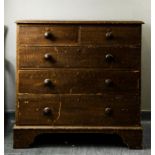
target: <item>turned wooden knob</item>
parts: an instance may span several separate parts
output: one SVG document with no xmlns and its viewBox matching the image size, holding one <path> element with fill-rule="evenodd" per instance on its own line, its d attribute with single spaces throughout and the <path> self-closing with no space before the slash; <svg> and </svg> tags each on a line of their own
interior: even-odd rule
<svg viewBox="0 0 155 155">
<path fill-rule="evenodd" d="M 51 115 L 51 109 L 49 107 L 45 107 L 43 110 L 43 114 L 46 115 Z"/>
<path fill-rule="evenodd" d="M 49 79 L 45 79 L 44 81 L 44 85 L 51 85 L 51 80 Z"/>
<path fill-rule="evenodd" d="M 52 54 L 46 53 L 44 56 L 45 59 L 47 60 L 51 59 L 52 56 L 50 55 Z"/>
<path fill-rule="evenodd" d="M 47 39 L 51 38 L 52 35 L 51 32 L 45 32 L 44 35 L 45 38 Z"/>
<path fill-rule="evenodd" d="M 113 38 L 113 33 L 111 31 L 107 31 L 109 32 L 106 32 L 106 38 L 109 39 Z"/>
<path fill-rule="evenodd" d="M 105 108 L 105 113 L 106 115 L 110 115 L 112 113 L 112 109 L 110 107 L 106 107 L 108 108 Z"/>
<path fill-rule="evenodd" d="M 107 86 L 111 86 L 113 82 L 112 81 L 111 79 L 105 79 L 105 85 Z"/>
<path fill-rule="evenodd" d="M 110 54 L 106 54 L 105 56 L 106 62 L 110 63 L 110 61 L 111 63 L 114 59 L 113 55 L 109 53 Z"/>
</svg>

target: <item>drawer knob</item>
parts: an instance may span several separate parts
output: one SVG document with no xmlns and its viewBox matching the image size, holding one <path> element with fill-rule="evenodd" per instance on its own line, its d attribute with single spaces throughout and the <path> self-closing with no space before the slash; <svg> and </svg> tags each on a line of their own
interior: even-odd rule
<svg viewBox="0 0 155 155">
<path fill-rule="evenodd" d="M 112 39 L 113 38 L 113 34 L 110 30 L 109 32 L 106 32 L 106 38 L 108 39 Z"/>
<path fill-rule="evenodd" d="M 51 109 L 49 107 L 45 107 L 43 110 L 43 114 L 46 115 L 51 115 Z"/>
<path fill-rule="evenodd" d="M 106 86 L 111 86 L 113 82 L 112 81 L 111 79 L 105 79 L 105 82 Z"/>
<path fill-rule="evenodd" d="M 106 62 L 110 63 L 111 62 L 115 59 L 114 58 L 112 54 L 106 54 L 105 56 Z"/>
<path fill-rule="evenodd" d="M 45 79 L 44 81 L 44 85 L 51 85 L 51 83 L 52 83 L 50 79 Z"/>
<path fill-rule="evenodd" d="M 46 53 L 44 56 L 45 59 L 47 60 L 51 59 L 52 56 L 50 55 L 52 54 Z"/>
<path fill-rule="evenodd" d="M 44 36 L 46 39 L 50 39 L 52 35 L 51 32 L 46 32 L 45 31 Z"/>
<path fill-rule="evenodd" d="M 106 107 L 108 108 L 105 108 L 105 113 L 106 115 L 110 115 L 112 113 L 112 109 L 110 107 Z"/>
</svg>

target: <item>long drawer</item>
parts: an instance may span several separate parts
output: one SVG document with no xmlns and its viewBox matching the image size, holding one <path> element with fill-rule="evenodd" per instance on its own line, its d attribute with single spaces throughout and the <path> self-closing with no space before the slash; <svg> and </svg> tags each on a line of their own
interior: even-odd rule
<svg viewBox="0 0 155 155">
<path fill-rule="evenodd" d="M 128 47 L 81 47 L 75 46 L 77 47 L 21 47 L 18 49 L 19 57 L 18 61 L 19 67 L 20 68 L 22 69 L 27 68 L 62 68 L 60 67 L 69 68 L 80 68 L 84 67 L 89 68 L 93 68 L 97 67 L 102 68 L 110 68 L 114 69 L 123 68 L 130 68 L 139 69 L 140 67 L 140 48 Z"/>
<path fill-rule="evenodd" d="M 139 125 L 140 114 L 139 111 L 139 97 L 134 95 L 114 94 L 116 95 L 64 95 L 58 94 L 60 95 L 19 95 L 17 103 L 17 116 L 16 114 L 17 125 L 55 125 L 73 126 L 71 125 L 78 126 L 122 126 Z"/>
<path fill-rule="evenodd" d="M 139 92 L 140 83 L 139 79 L 140 73 L 139 75 L 139 71 L 115 71 L 99 69 L 51 69 L 49 70 L 19 70 L 18 73 L 18 92 L 21 93 L 35 93 L 39 94 L 43 93 L 47 94 L 58 93 L 68 93 L 72 94 L 85 93 L 102 93 L 107 91 L 112 92 L 116 92 L 120 91 L 127 92 Z"/>
</svg>

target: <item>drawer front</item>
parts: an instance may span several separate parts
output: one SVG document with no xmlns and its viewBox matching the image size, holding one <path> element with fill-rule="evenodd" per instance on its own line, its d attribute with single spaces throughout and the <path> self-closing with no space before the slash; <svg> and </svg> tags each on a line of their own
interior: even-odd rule
<svg viewBox="0 0 155 155">
<path fill-rule="evenodd" d="M 78 126 L 122 126 L 139 125 L 140 116 L 139 109 L 139 97 L 132 95 L 74 95 L 39 95 L 41 96 L 35 95 L 22 95 L 24 96 L 19 96 L 18 100 L 17 119 L 17 125 L 56 125 L 73 126 L 71 125 Z"/>
<path fill-rule="evenodd" d="M 46 70 L 38 71 L 33 70 L 29 71 L 20 70 L 18 73 L 19 79 L 18 92 L 21 93 L 44 93 L 48 94 L 55 93 L 68 93 L 72 94 L 81 93 L 102 93 L 107 91 L 108 92 L 116 92 L 121 91 L 125 92 L 131 91 L 138 92 L 140 82 L 139 81 L 139 72 L 137 71 L 115 71 L 99 69 L 50 69 L 50 71 Z"/>
<path fill-rule="evenodd" d="M 20 47 L 18 51 L 19 55 L 18 64 L 19 64 L 19 68 L 62 68 L 60 67 L 69 68 L 74 68 L 78 67 L 78 68 L 82 67 L 91 68 L 95 67 L 106 68 L 140 68 L 140 48 L 116 47 Z"/>
<path fill-rule="evenodd" d="M 81 29 L 81 44 L 94 44 L 111 45 L 132 45 L 130 44 L 140 45 L 141 41 L 141 26 L 139 25 L 111 25 L 107 26 L 82 26 Z"/>
<path fill-rule="evenodd" d="M 40 46 L 45 45 L 62 44 L 74 44 L 78 42 L 78 27 L 76 26 L 64 25 L 66 26 L 57 25 L 49 26 L 39 25 L 35 26 L 31 25 L 33 26 L 20 26 L 18 32 L 18 43 L 21 45 L 35 45 Z"/>
</svg>

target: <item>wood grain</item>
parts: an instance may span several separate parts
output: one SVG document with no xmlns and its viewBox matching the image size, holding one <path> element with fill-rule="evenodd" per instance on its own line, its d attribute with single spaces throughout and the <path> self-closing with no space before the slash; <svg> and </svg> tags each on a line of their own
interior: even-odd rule
<svg viewBox="0 0 155 155">
<path fill-rule="evenodd" d="M 69 25 L 62 26 L 58 25 L 54 26 L 49 25 L 47 26 L 39 25 L 41 26 L 20 26 L 19 32 L 18 36 L 19 35 L 18 43 L 21 45 L 31 44 L 30 45 L 36 44 L 47 45 L 63 43 L 66 44 L 74 44 L 78 42 L 78 27 L 74 26 L 67 26 Z M 44 35 L 45 33 L 46 32 L 52 33 L 51 34 L 51 38 L 46 39 Z"/>
<path fill-rule="evenodd" d="M 141 41 L 141 29 L 140 25 L 122 25 L 124 26 L 117 25 L 113 25 L 97 26 L 93 26 L 89 25 L 91 26 L 81 26 L 81 44 L 91 44 L 107 45 L 111 46 L 116 45 L 114 46 L 119 45 L 139 45 L 140 47 Z M 111 32 L 113 36 L 111 39 L 107 39 L 106 37 L 106 33 L 109 32 Z"/>
<path fill-rule="evenodd" d="M 99 21 L 72 21 L 74 20 L 70 21 L 64 21 L 58 20 L 60 21 L 46 20 L 17 20 L 16 23 L 19 24 L 29 24 L 27 25 L 33 24 L 37 24 L 37 25 L 41 23 L 42 24 L 93 24 L 95 25 L 100 24 L 98 25 L 105 24 L 103 25 L 108 24 L 117 24 L 115 25 L 119 24 L 123 25 L 126 24 L 124 25 L 129 24 L 135 24 L 133 25 L 139 24 L 137 25 L 141 24 L 145 24 L 144 23 L 143 21 L 136 21 L 138 20 L 134 21 L 113 21 L 109 20 L 101 21 L 97 20 Z"/>
<path fill-rule="evenodd" d="M 17 56 L 16 60 L 17 65 L 16 72 L 16 122 L 14 128 L 14 148 L 30 147 L 36 136 L 46 133 L 97 133 L 116 134 L 120 135 L 129 148 L 142 148 L 142 130 L 140 122 L 141 92 L 141 25 L 144 22 L 138 21 L 55 21 L 23 20 L 17 22 Z"/>
<path fill-rule="evenodd" d="M 76 126 L 74 127 L 70 126 L 66 127 L 62 126 L 51 126 L 53 127 L 45 126 L 16 126 L 15 124 L 14 129 L 14 148 L 26 148 L 32 146 L 32 144 L 37 136 L 42 135 L 40 134 L 55 133 L 68 133 L 68 131 L 71 133 L 90 133 L 91 135 L 92 131 L 94 133 L 114 134 L 116 134 L 120 136 L 123 140 L 124 143 L 131 149 L 142 149 L 142 129 L 140 126 L 136 127 L 132 126 L 131 128 L 130 126 L 124 127 L 110 127 L 105 126 L 99 127 L 96 126 L 96 127 L 91 126 L 87 127 Z M 20 142 L 23 141 L 23 143 Z M 27 136 L 28 135 L 30 136 Z"/>
<path fill-rule="evenodd" d="M 139 107 L 139 96 L 121 94 L 113 95 L 103 94 L 105 95 L 67 95 L 59 94 L 57 95 L 40 95 L 42 96 L 34 95 L 19 95 L 18 100 L 18 107 L 17 124 L 20 125 L 58 125 L 69 126 L 67 125 L 74 126 L 130 126 L 138 126 L 140 118 Z M 43 115 L 43 110 L 46 106 L 52 109 L 52 113 L 47 116 Z M 109 106 L 112 110 L 111 114 L 106 114 L 105 109 Z"/>
<path fill-rule="evenodd" d="M 64 68 L 95 68 L 120 69 L 125 68 L 134 69 L 139 69 L 140 67 L 140 48 L 132 47 L 99 47 L 93 46 L 95 47 L 89 47 L 74 46 L 70 47 L 22 47 L 18 49 L 19 57 L 19 67 L 20 69 L 29 68 Z M 110 63 L 106 60 L 106 56 L 107 54 L 111 54 L 113 57 L 113 61 L 112 59 Z M 45 54 L 49 54 L 51 56 L 49 59 L 45 59 Z"/>
<path fill-rule="evenodd" d="M 19 83 L 18 87 L 19 93 L 27 93 L 46 94 L 57 93 L 55 94 L 64 93 L 74 94 L 83 93 L 89 93 L 118 92 L 122 92 L 120 91 L 127 92 L 139 92 L 139 72 L 137 71 L 114 71 L 99 69 L 52 69 L 50 70 L 20 70 L 19 73 Z M 51 80 L 51 84 L 47 85 L 43 84 L 45 79 L 49 79 Z M 106 79 L 111 79 L 112 82 L 110 86 L 107 86 L 105 82 Z"/>
</svg>

